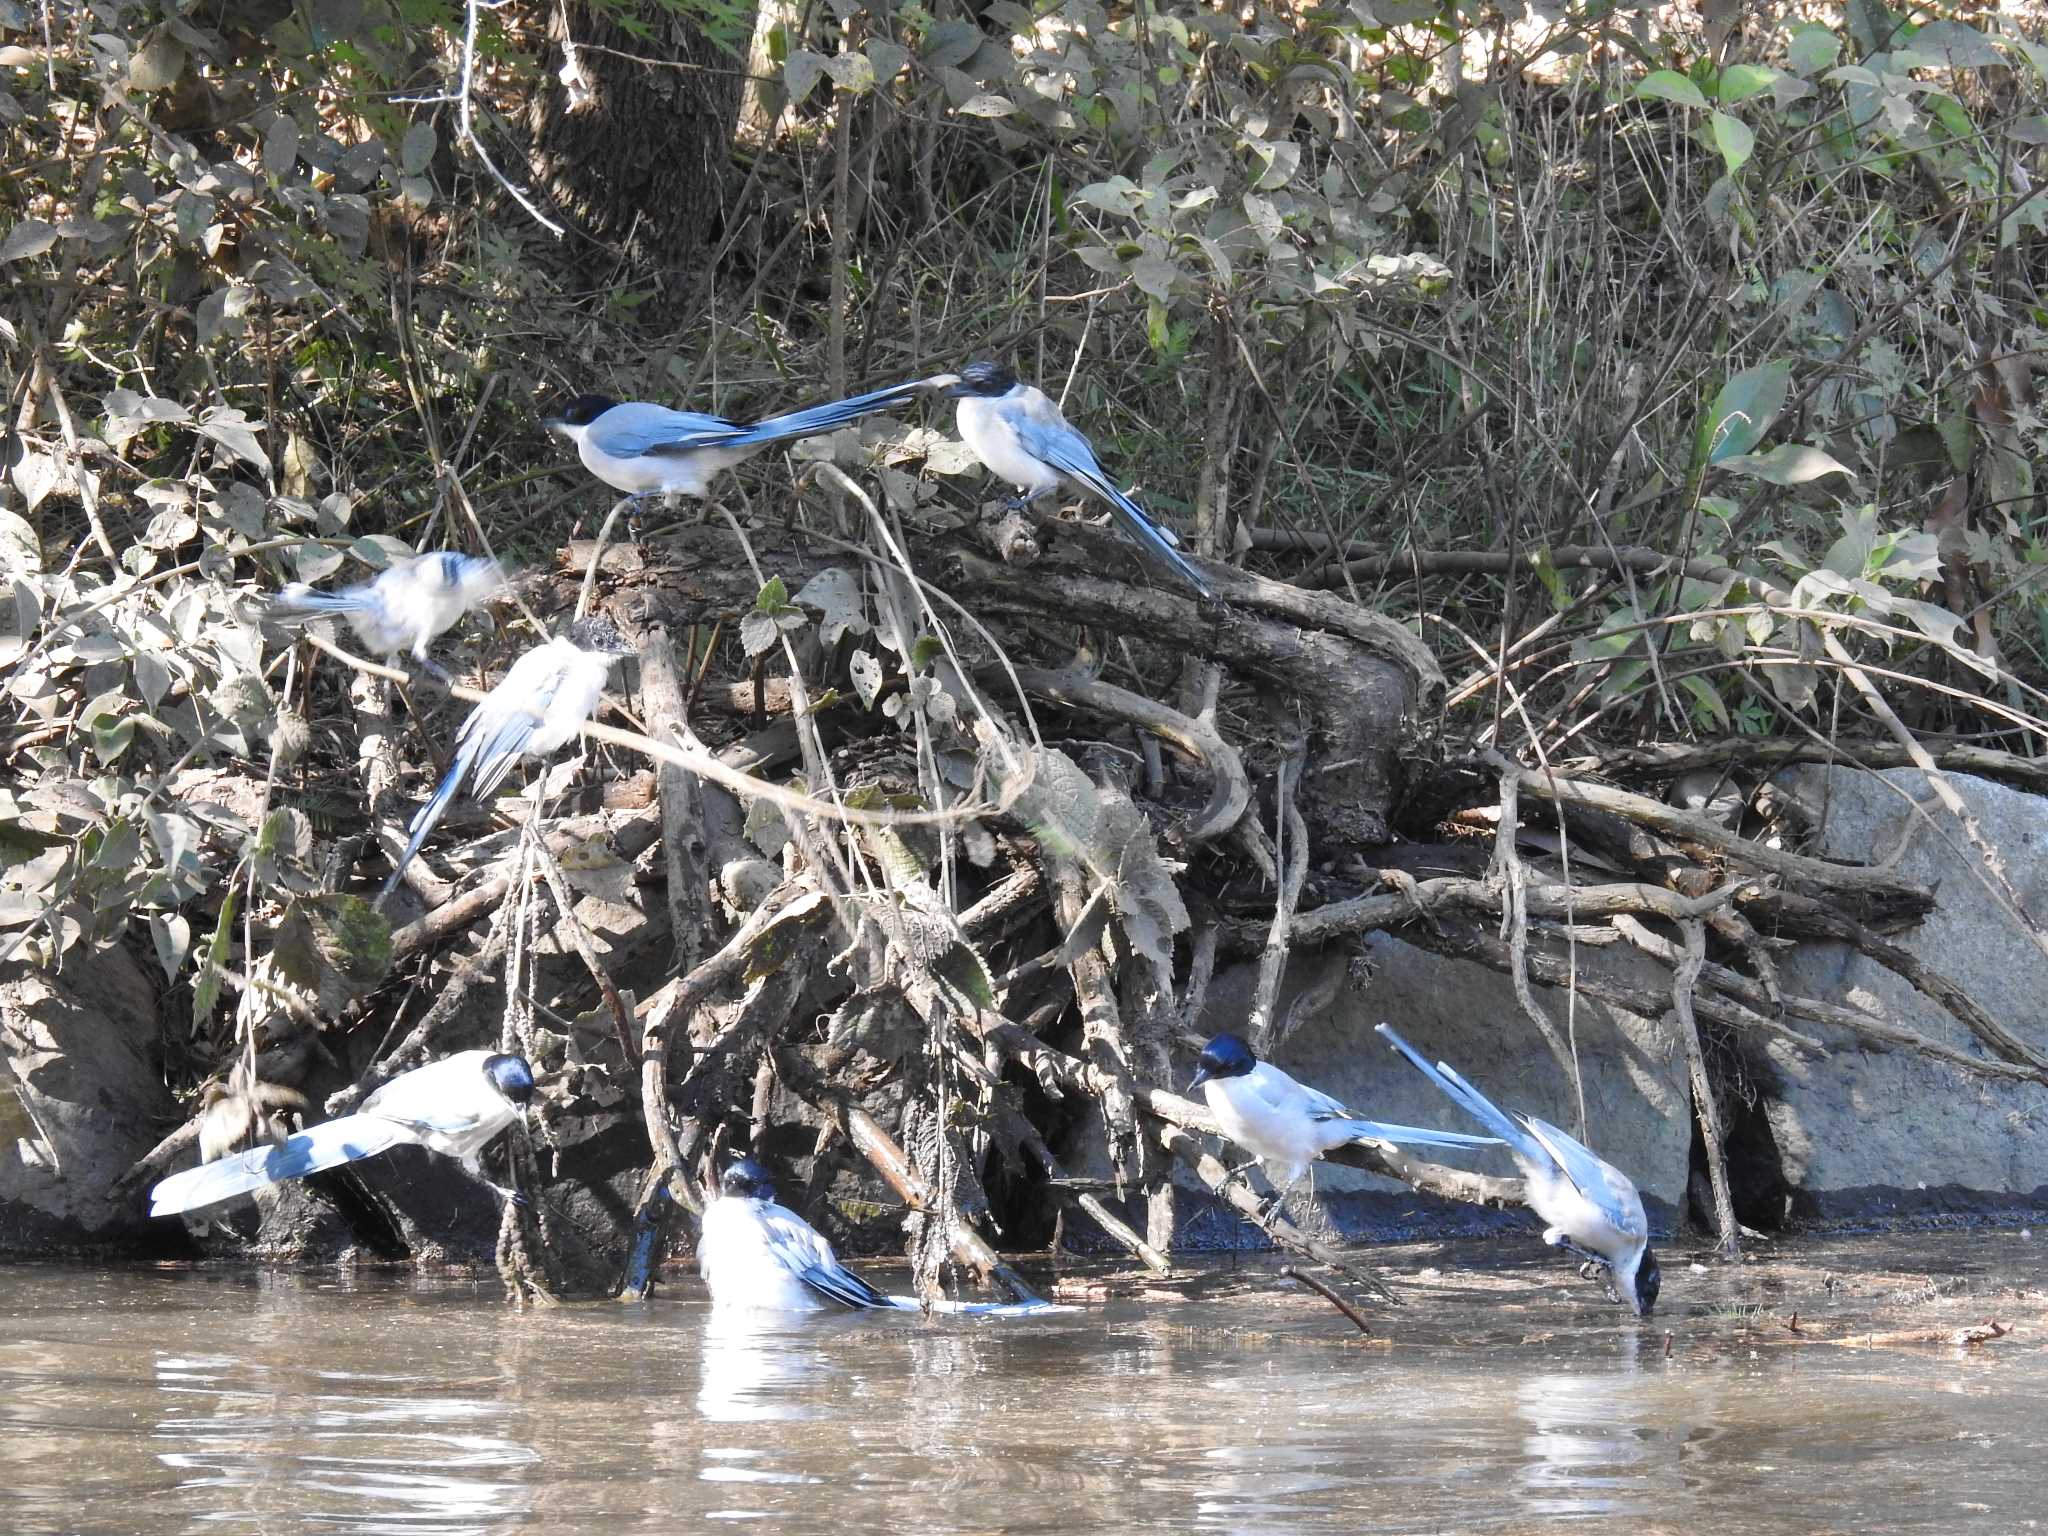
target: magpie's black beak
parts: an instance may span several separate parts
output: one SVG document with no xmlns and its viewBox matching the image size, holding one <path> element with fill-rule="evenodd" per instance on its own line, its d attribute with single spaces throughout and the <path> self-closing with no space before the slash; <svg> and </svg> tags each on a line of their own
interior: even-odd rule
<svg viewBox="0 0 2048 1536">
<path fill-rule="evenodd" d="M 1212 1075 L 1207 1067 L 1199 1067 L 1189 1083 L 1187 1091 L 1191 1094 L 1204 1083 L 1211 1080 Z"/>
</svg>

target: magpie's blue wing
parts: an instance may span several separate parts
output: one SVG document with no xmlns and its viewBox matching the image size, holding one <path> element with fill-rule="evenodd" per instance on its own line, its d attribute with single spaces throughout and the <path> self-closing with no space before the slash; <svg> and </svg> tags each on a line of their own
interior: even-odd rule
<svg viewBox="0 0 2048 1536">
<path fill-rule="evenodd" d="M 1128 533 L 1160 561 L 1172 568 L 1199 596 L 1211 596 L 1205 580 L 1181 552 L 1175 534 L 1154 521 L 1148 513 L 1108 479 L 1088 441 L 1060 416 L 1055 407 L 1041 395 L 1042 409 L 1019 408 L 1005 411 L 1005 417 L 1024 451 L 1083 486 L 1108 503 Z"/>
<path fill-rule="evenodd" d="M 477 801 L 487 800 L 504 780 L 541 727 L 566 675 L 559 642 L 527 652 L 465 722 L 459 735 L 455 762 L 471 774 L 471 795 Z"/>
<path fill-rule="evenodd" d="M 1585 1197 L 1603 1212 L 1619 1231 L 1638 1237 L 1647 1235 L 1640 1194 L 1631 1181 L 1564 1131 L 1538 1118 L 1524 1114 L 1524 1123 Z"/>
<path fill-rule="evenodd" d="M 829 1269 L 817 1266 L 806 1267 L 795 1271 L 802 1283 L 822 1297 L 852 1308 L 870 1308 L 893 1309 L 896 1304 L 886 1295 L 855 1274 L 835 1264 Z"/>
<path fill-rule="evenodd" d="M 592 445 L 611 457 L 627 459 L 651 455 L 686 453 L 709 446 L 728 444 L 745 430 L 731 421 L 702 413 L 682 412 L 645 402 L 629 402 L 615 406 L 592 422 L 587 435 Z"/>
</svg>

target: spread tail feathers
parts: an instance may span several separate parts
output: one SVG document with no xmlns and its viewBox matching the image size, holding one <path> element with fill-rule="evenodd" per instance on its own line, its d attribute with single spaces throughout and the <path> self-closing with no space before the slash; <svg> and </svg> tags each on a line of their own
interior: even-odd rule
<svg viewBox="0 0 2048 1536">
<path fill-rule="evenodd" d="M 290 1137 L 280 1144 L 249 1149 L 174 1175 L 158 1183 L 152 1190 L 152 1217 L 177 1214 L 382 1152 L 409 1138 L 402 1128 L 378 1116 L 353 1115 L 320 1124 Z"/>
<path fill-rule="evenodd" d="M 867 415 L 913 399 L 926 387 L 927 381 L 918 380 L 764 419 L 747 426 L 736 441 L 751 444 L 763 444 L 815 435 L 835 429 Z"/>
<path fill-rule="evenodd" d="M 1446 1064 L 1432 1065 L 1385 1022 L 1376 1027 L 1390 1044 L 1437 1085 L 1444 1093 L 1507 1144 L 1511 1150 L 1542 1163 L 1550 1161 L 1543 1150 L 1524 1127 L 1518 1124 Z"/>
</svg>

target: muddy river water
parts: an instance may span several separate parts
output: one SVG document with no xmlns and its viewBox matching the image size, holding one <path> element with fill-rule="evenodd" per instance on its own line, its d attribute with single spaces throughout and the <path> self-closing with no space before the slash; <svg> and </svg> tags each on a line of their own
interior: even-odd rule
<svg viewBox="0 0 2048 1536">
<path fill-rule="evenodd" d="M 1323 1301 L 1255 1267 L 1027 1321 L 860 1316 L 738 1327 L 713 1319 L 693 1278 L 681 1277 L 651 1304 L 508 1309 L 496 1283 L 379 1273 L 283 1276 L 250 1271 L 32 1267 L 0 1270 L 0 1529 L 10 1533 L 696 1531 L 739 1525 L 775 1532 L 1212 1531 L 1424 1532 L 1586 1530 L 1704 1533 L 2048 1529 L 2048 1236 L 2008 1231 L 1773 1245 L 1741 1268 L 1697 1267 L 1671 1253 L 1659 1315 L 1637 1325 L 1541 1252 L 1488 1244 L 1384 1253 L 1408 1306 L 1373 1310 L 1368 1341 Z M 2012 1331 L 1976 1344 L 1955 1339 L 1994 1322 Z"/>
</svg>

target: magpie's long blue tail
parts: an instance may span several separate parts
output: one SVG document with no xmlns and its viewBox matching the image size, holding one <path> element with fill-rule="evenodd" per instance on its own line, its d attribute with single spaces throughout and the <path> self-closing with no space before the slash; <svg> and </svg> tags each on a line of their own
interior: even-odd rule
<svg viewBox="0 0 2048 1536">
<path fill-rule="evenodd" d="M 444 774 L 433 794 L 414 816 L 408 827 L 409 841 L 372 905 L 379 908 L 396 887 L 405 868 L 417 854 L 424 842 L 459 790 L 469 763 L 467 755 L 459 752 Z"/>
<path fill-rule="evenodd" d="M 1049 453 L 1048 462 L 1108 503 L 1124 528 L 1150 555 L 1176 572 L 1204 600 L 1213 595 L 1204 578 L 1182 553 L 1176 536 L 1156 522 L 1139 504 L 1109 481 L 1091 455 L 1086 461 L 1076 454 Z"/>
<path fill-rule="evenodd" d="M 732 441 L 736 444 L 764 444 L 814 435 L 833 430 L 865 416 L 911 400 L 927 387 L 927 381 L 921 379 L 760 420 L 746 427 Z"/>
<path fill-rule="evenodd" d="M 1551 1161 L 1541 1144 L 1526 1129 L 1494 1104 L 1446 1064 L 1431 1064 L 1384 1021 L 1376 1028 L 1394 1047 L 1456 1103 L 1507 1144 L 1512 1151 L 1546 1165 Z"/>
<path fill-rule="evenodd" d="M 1501 1139 L 1493 1136 L 1481 1136 L 1351 1118 L 1346 1118 L 1334 1122 L 1351 1130 L 1358 1139 L 1384 1140 L 1400 1144 L 1446 1148 L 1470 1148 L 1502 1145 Z"/>
<path fill-rule="evenodd" d="M 382 1152 L 410 1138 L 402 1128 L 377 1115 L 351 1115 L 317 1125 L 290 1137 L 280 1144 L 249 1149 L 174 1175 L 158 1183 L 152 1190 L 152 1216 L 173 1215 Z"/>
</svg>

